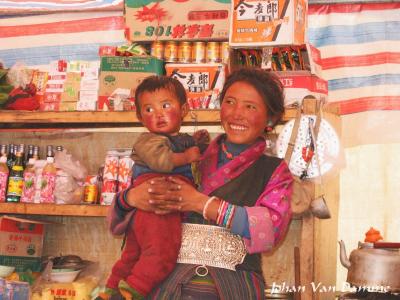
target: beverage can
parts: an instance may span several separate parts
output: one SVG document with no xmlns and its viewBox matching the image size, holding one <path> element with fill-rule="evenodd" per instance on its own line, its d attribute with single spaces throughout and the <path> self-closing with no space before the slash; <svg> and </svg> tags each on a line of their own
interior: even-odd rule
<svg viewBox="0 0 400 300">
<path fill-rule="evenodd" d="M 221 42 L 220 45 L 220 54 L 221 62 L 227 64 L 229 63 L 230 50 L 229 46 L 229 42 Z"/>
<path fill-rule="evenodd" d="M 221 61 L 220 56 L 220 46 L 218 42 L 209 42 L 207 43 L 206 54 L 206 62 L 209 63 L 217 63 Z"/>
<path fill-rule="evenodd" d="M 194 42 L 192 48 L 192 63 L 205 63 L 206 61 L 206 43 L 204 42 Z"/>
<path fill-rule="evenodd" d="M 154 41 L 151 45 L 151 56 L 155 57 L 162 60 L 164 59 L 164 43 L 161 41 Z"/>
<path fill-rule="evenodd" d="M 84 192 L 84 201 L 85 203 L 89 203 L 96 204 L 97 200 L 98 192 L 97 185 L 95 184 L 87 184 L 89 185 L 85 185 Z"/>
<path fill-rule="evenodd" d="M 190 42 L 181 42 L 179 43 L 178 52 L 178 62 L 183 63 L 189 63 L 191 62 L 192 48 L 192 43 Z"/>
<path fill-rule="evenodd" d="M 178 60 L 178 46 L 177 42 L 173 41 L 169 41 L 165 44 L 164 53 L 164 60 L 167 62 L 177 62 Z"/>
<path fill-rule="evenodd" d="M 128 188 L 131 183 L 132 173 L 133 161 L 130 155 L 124 155 L 119 158 L 118 180 L 118 191 L 121 191 L 127 188 Z"/>
<path fill-rule="evenodd" d="M 90 203 L 94 204 L 97 203 L 98 192 L 97 181 L 97 175 L 88 175 L 86 178 L 84 186 L 84 200 L 83 198 L 84 203 Z"/>
</svg>

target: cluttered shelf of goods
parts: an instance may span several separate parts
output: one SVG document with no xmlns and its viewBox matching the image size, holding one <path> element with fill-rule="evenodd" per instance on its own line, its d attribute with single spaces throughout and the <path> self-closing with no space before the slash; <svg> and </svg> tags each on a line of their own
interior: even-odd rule
<svg viewBox="0 0 400 300">
<path fill-rule="evenodd" d="M 142 126 L 137 117 L 135 111 L 122 111 L 104 112 L 100 111 L 84 112 L 56 112 L 52 111 L 47 112 L 25 111 L 14 111 L 0 110 L 0 117 L 1 123 L 36 124 L 77 123 L 85 123 L 89 124 L 98 123 L 111 123 L 126 124 L 135 126 Z M 215 124 L 220 122 L 219 111 L 218 109 L 201 109 L 197 110 L 192 110 L 183 120 L 184 124 L 194 124 L 197 122 L 202 124 L 213 123 Z M 287 108 L 283 117 L 284 122 L 293 118 L 296 113 L 296 109 L 292 108 Z"/>
<path fill-rule="evenodd" d="M 5 123 L 11 123 L 26 124 L 30 123 L 37 124 L 78 123 L 85 123 L 89 124 L 98 123 L 113 123 L 133 125 L 142 126 L 138 119 L 134 111 L 103 112 L 99 111 L 87 112 L 50 112 L 20 111 L 12 111 L 0 110 L 0 124 Z M 218 123 L 219 125 L 220 119 L 219 110 L 207 110 L 192 110 L 184 119 L 184 123 L 189 124 L 194 124 L 197 122 L 202 124 L 213 123 Z M 296 112 L 296 108 L 286 108 L 283 118 L 283 122 L 287 121 L 295 117 Z"/>
<path fill-rule="evenodd" d="M 108 206 L 96 205 L 72 204 L 46 204 L 24 203 L 0 203 L 0 214 L 7 214 L 30 215 L 41 215 L 64 216 L 71 216 L 94 217 L 102 217 L 107 215 Z"/>
</svg>

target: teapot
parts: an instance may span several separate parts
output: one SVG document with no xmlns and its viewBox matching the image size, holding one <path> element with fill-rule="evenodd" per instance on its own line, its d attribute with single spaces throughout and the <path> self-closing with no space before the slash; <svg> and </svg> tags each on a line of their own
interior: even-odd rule
<svg viewBox="0 0 400 300">
<path fill-rule="evenodd" d="M 371 243 L 363 243 L 359 242 L 359 247 L 351 252 L 349 259 L 347 256 L 344 242 L 340 240 L 340 260 L 342 265 L 348 269 L 347 278 L 347 282 L 357 287 L 376 288 L 384 288 L 390 292 L 400 292 L 400 253 L 398 248 L 400 248 L 400 243 L 387 243 L 383 242 Z"/>
</svg>

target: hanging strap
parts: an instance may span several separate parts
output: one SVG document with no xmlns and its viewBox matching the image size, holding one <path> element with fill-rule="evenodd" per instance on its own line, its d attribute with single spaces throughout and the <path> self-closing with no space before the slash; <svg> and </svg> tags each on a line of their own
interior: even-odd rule
<svg viewBox="0 0 400 300">
<path fill-rule="evenodd" d="M 295 143 L 297 136 L 301 118 L 303 103 L 304 98 L 298 107 L 296 114 L 294 125 L 292 130 L 290 138 L 284 159 L 288 165 L 289 165 L 294 149 Z"/>
<path fill-rule="evenodd" d="M 301 119 L 303 108 L 304 102 L 308 99 L 312 99 L 316 101 L 315 111 L 316 117 L 314 128 L 315 140 L 317 141 L 320 126 L 322 118 L 321 115 L 321 101 L 316 99 L 313 95 L 309 95 L 304 97 L 299 106 L 297 110 L 295 120 L 291 134 L 287 149 L 284 160 L 289 165 L 294 149 L 297 137 Z M 307 170 L 312 159 L 307 162 L 305 170 Z"/>
</svg>

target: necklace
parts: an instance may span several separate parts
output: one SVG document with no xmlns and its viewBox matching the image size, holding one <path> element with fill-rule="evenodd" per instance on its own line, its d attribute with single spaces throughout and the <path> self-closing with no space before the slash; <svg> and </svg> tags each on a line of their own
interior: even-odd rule
<svg viewBox="0 0 400 300">
<path fill-rule="evenodd" d="M 225 143 L 223 141 L 221 144 L 221 148 L 222 150 L 225 154 L 228 159 L 231 160 L 234 158 L 233 154 L 228 151 Z"/>
</svg>

